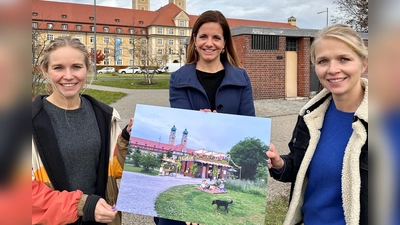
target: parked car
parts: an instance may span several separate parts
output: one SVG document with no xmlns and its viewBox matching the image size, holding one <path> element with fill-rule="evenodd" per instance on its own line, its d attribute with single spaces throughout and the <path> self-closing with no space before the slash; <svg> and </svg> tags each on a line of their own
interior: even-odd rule
<svg viewBox="0 0 400 225">
<path fill-rule="evenodd" d="M 97 73 L 101 74 L 106 73 L 113 73 L 115 72 L 115 68 L 113 67 L 105 67 L 99 70 L 97 70 Z"/>
<path fill-rule="evenodd" d="M 133 73 L 138 74 L 136 73 L 141 73 L 141 71 L 139 67 L 129 67 L 122 69 L 118 70 L 118 73 L 123 74 L 131 74 Z"/>
<path fill-rule="evenodd" d="M 157 69 L 153 68 L 148 68 L 144 70 L 143 69 L 141 73 L 144 74 L 148 73 L 151 74 L 157 73 Z"/>
<path fill-rule="evenodd" d="M 165 66 L 163 67 L 159 69 L 158 68 L 156 72 L 160 74 L 163 73 L 167 73 L 169 68 L 167 67 L 169 66 Z"/>
</svg>

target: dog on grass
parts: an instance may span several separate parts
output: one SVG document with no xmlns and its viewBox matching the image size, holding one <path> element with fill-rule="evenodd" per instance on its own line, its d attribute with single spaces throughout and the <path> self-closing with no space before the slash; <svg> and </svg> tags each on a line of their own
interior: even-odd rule
<svg viewBox="0 0 400 225">
<path fill-rule="evenodd" d="M 217 208 L 218 210 L 220 206 L 223 207 L 225 207 L 225 210 L 228 214 L 228 208 L 229 204 L 232 204 L 233 202 L 233 200 L 230 201 L 230 202 L 223 200 L 213 200 L 212 203 L 212 205 L 217 204 Z"/>
</svg>

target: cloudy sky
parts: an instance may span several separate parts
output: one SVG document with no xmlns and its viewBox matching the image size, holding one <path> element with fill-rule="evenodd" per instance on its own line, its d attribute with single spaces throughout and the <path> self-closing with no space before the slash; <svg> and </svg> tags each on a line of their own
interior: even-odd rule
<svg viewBox="0 0 400 225">
<path fill-rule="evenodd" d="M 187 5 L 186 9 L 187 13 L 194 15 L 198 15 L 207 10 L 213 9 L 221 11 L 226 17 L 244 19 L 269 21 L 282 22 L 287 22 L 287 18 L 293 16 L 297 18 L 297 26 L 303 28 L 320 29 L 326 25 L 326 13 L 316 14 L 321 11 L 325 11 L 328 6 L 329 20 L 332 15 L 336 14 L 336 5 L 332 4 L 333 0 L 277 0 L 194 0 L 187 0 Z M 132 7 L 132 0 L 97 0 L 96 5 L 106 6 L 128 8 Z M 165 5 L 170 1 L 166 0 L 150 0 L 150 9 L 154 11 Z M 95 0 L 52 0 L 55 1 L 68 2 L 88 4 L 93 4 Z"/>
<path fill-rule="evenodd" d="M 186 128 L 188 132 L 187 147 L 197 150 L 203 148 L 208 150 L 212 150 L 225 153 L 231 149 L 236 143 L 248 137 L 252 137 L 260 139 L 263 143 L 269 145 L 270 141 L 271 119 L 265 118 L 242 116 L 224 114 L 199 112 L 199 111 L 175 109 L 171 108 L 145 105 L 138 104 L 136 107 L 131 135 L 133 136 L 163 143 L 168 143 L 171 129 L 174 124 L 177 129 L 176 134 L 175 146 L 181 142 L 182 133 Z"/>
</svg>

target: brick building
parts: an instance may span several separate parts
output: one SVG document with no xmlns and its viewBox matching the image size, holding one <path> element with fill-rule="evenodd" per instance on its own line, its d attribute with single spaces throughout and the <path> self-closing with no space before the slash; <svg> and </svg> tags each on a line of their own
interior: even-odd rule
<svg viewBox="0 0 400 225">
<path fill-rule="evenodd" d="M 281 98 L 308 97 L 313 92 L 317 92 L 319 88 L 319 82 L 310 61 L 310 47 L 315 35 L 318 30 L 310 29 L 293 29 L 249 26 L 239 26 L 231 29 L 233 39 L 241 61 L 248 73 L 252 82 L 254 99 L 270 99 Z M 360 34 L 366 44 L 368 44 L 368 34 Z M 289 18 L 289 22 L 295 22 L 295 18 Z"/>
</svg>

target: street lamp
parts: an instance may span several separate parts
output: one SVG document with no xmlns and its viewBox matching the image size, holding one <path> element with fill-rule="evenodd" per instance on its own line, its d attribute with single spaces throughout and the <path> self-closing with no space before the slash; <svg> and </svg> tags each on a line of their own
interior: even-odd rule
<svg viewBox="0 0 400 225">
<path fill-rule="evenodd" d="M 329 22 L 328 17 L 328 8 L 327 6 L 326 10 L 318 12 L 317 14 L 326 13 L 326 25 L 327 27 Z"/>
<path fill-rule="evenodd" d="M 94 0 L 94 58 L 93 56 L 94 60 L 93 59 L 94 63 L 94 80 L 97 80 L 97 55 L 96 42 L 97 44 L 96 39 L 97 39 L 96 36 L 96 0 Z"/>
</svg>

